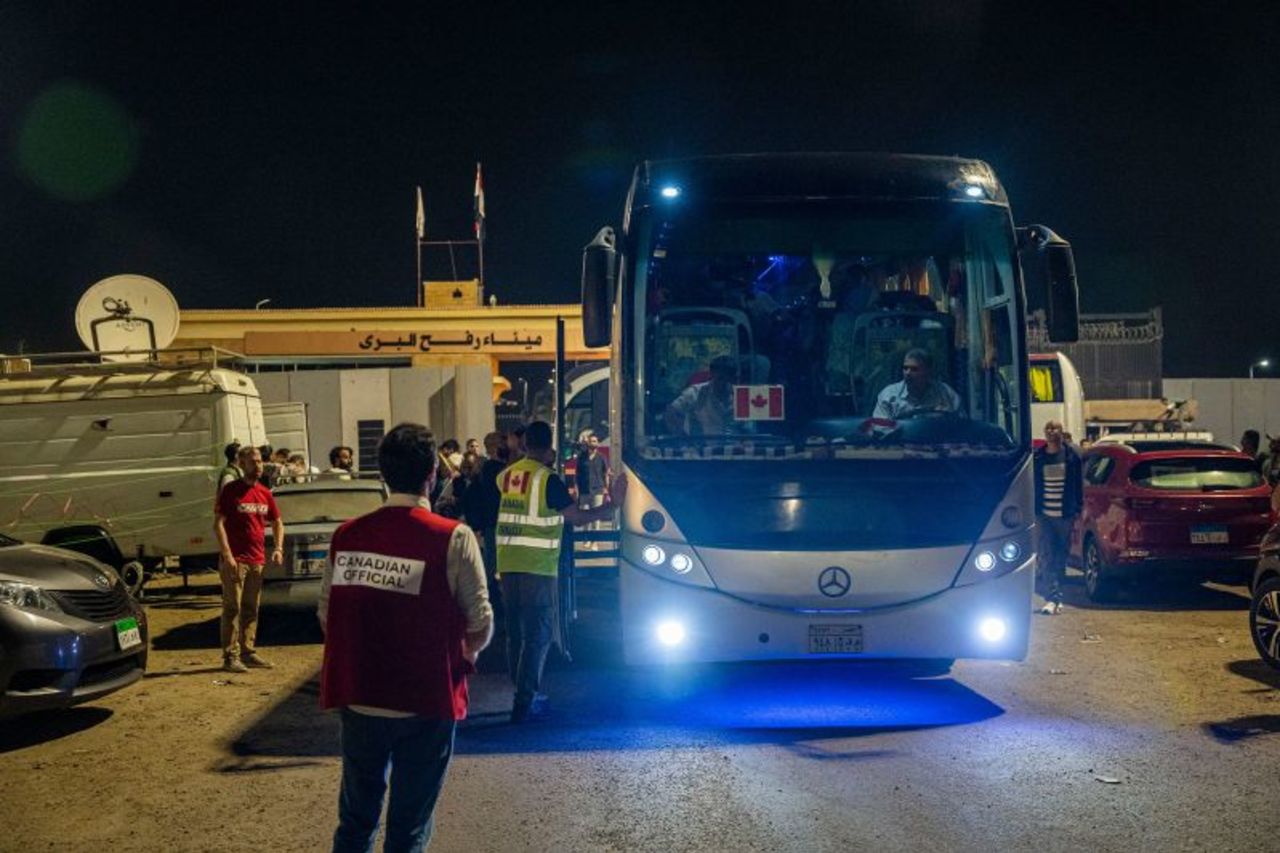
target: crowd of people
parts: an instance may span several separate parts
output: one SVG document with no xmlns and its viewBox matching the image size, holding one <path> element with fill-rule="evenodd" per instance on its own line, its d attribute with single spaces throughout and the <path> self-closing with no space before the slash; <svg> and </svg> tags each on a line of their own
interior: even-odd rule
<svg viewBox="0 0 1280 853">
<path fill-rule="evenodd" d="M 285 448 L 273 449 L 269 444 L 255 448 L 258 452 L 261 466 L 258 481 L 269 490 L 279 484 L 304 481 L 317 475 L 350 478 L 354 469 L 354 450 L 347 446 L 335 446 L 329 452 L 329 467 L 323 471 L 308 463 L 305 454 Z M 232 442 L 224 448 L 226 463 L 219 475 L 219 490 L 228 483 L 239 479 L 244 475 L 238 459 L 243 447 L 239 442 Z"/>
<path fill-rule="evenodd" d="M 438 447 L 429 428 L 408 422 L 394 427 L 378 444 L 378 471 L 391 494 L 379 509 L 346 522 L 334 533 L 316 611 L 325 636 L 320 707 L 340 713 L 342 769 L 334 850 L 369 850 L 387 799 L 387 849 L 421 849 L 431 835 L 433 810 L 451 757 L 457 721 L 467 715 L 467 677 L 494 633 L 496 603 L 505 628 L 507 667 L 514 689 L 510 721 L 518 724 L 547 712 L 541 676 L 553 638 L 560 561 L 570 526 L 602 522 L 625 497 L 626 477 L 612 478 L 595 434 L 582 434 L 573 489 L 556 472 L 551 426 L 541 420 L 505 433 L 491 432 L 481 442 L 446 439 Z M 224 670 L 239 673 L 272 666 L 255 648 L 258 607 L 267 559 L 266 528 L 272 529 L 271 563 L 283 563 L 284 524 L 271 490 L 299 477 L 354 477 L 351 447 L 333 447 L 328 471 L 312 471 L 300 455 L 250 446 L 228 445 L 214 512 L 223 603 L 220 638 Z"/>
</svg>

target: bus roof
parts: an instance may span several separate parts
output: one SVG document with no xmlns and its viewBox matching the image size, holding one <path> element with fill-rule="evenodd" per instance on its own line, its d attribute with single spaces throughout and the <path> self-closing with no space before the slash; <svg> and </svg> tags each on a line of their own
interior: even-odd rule
<svg viewBox="0 0 1280 853">
<path fill-rule="evenodd" d="M 956 200 L 1008 204 L 1007 196 L 990 165 L 978 159 L 883 153 L 854 152 L 848 153 L 773 153 L 741 154 L 641 162 L 635 170 L 630 207 L 648 206 L 663 199 L 685 198 L 701 201 L 717 201 L 843 199 Z"/>
</svg>

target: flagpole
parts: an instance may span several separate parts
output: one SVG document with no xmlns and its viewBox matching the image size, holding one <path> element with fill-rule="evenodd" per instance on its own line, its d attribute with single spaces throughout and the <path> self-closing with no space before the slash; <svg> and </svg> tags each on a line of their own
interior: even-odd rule
<svg viewBox="0 0 1280 853">
<path fill-rule="evenodd" d="M 485 232 L 484 221 L 485 217 L 481 162 L 476 162 L 476 171 L 475 202 L 475 233 L 478 251 L 478 293 L 479 300 L 482 306 L 485 299 L 484 246 L 484 236 Z"/>
<path fill-rule="evenodd" d="M 421 247 L 425 236 L 425 213 L 420 184 L 416 189 L 415 241 L 416 275 L 414 288 L 415 292 L 415 302 L 418 308 L 423 307 L 423 299 Z"/>
</svg>

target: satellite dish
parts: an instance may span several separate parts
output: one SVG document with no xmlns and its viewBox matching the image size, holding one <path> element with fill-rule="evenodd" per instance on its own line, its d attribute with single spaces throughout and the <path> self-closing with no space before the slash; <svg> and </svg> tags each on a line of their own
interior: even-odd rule
<svg viewBox="0 0 1280 853">
<path fill-rule="evenodd" d="M 124 274 L 109 277 L 94 284 L 81 296 L 75 314 L 76 330 L 84 345 L 95 352 L 106 353 L 101 357 L 105 361 L 147 361 L 154 351 L 168 347 L 176 337 L 179 323 L 178 305 L 172 293 L 158 281 L 142 275 Z"/>
</svg>

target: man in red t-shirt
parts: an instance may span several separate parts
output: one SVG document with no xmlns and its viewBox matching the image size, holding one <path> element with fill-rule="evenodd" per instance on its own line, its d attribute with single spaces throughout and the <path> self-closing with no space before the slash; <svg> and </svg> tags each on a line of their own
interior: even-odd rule
<svg viewBox="0 0 1280 853">
<path fill-rule="evenodd" d="M 218 496 L 215 514 L 215 529 L 220 547 L 219 565 L 222 588 L 221 642 L 224 656 L 224 669 L 231 672 L 246 672 L 248 667 L 271 668 L 271 664 L 256 653 L 255 647 L 258 613 L 265 560 L 265 523 L 272 522 L 274 548 L 271 561 L 277 566 L 283 563 L 284 528 L 279 511 L 270 490 L 258 481 L 263 467 L 259 449 L 250 446 L 240 448 L 237 459 L 243 477 L 224 486 Z"/>
</svg>

